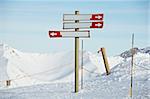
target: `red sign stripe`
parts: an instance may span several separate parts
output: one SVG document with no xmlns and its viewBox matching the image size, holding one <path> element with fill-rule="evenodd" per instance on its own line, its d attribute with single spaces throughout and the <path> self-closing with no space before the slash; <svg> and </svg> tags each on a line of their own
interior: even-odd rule
<svg viewBox="0 0 150 99">
<path fill-rule="evenodd" d="M 90 20 L 103 20 L 104 14 L 92 14 L 92 18 L 91 16 Z"/>
<path fill-rule="evenodd" d="M 92 22 L 92 26 L 91 24 L 90 28 L 103 28 L 103 22 Z"/>
<path fill-rule="evenodd" d="M 62 37 L 61 33 L 59 32 L 61 31 L 49 31 L 49 36 L 50 38 L 57 37 Z"/>
</svg>

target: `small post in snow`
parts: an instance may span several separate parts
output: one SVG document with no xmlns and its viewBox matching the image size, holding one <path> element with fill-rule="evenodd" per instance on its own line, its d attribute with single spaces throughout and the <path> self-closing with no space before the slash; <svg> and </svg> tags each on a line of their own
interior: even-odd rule
<svg viewBox="0 0 150 99">
<path fill-rule="evenodd" d="M 99 53 L 101 51 L 104 63 L 105 67 L 106 73 L 108 76 L 110 74 L 110 70 L 107 58 L 105 48 L 104 47 L 102 48 L 97 52 Z"/>
<path fill-rule="evenodd" d="M 11 85 L 11 80 L 6 80 L 6 85 L 7 87 Z"/>
</svg>

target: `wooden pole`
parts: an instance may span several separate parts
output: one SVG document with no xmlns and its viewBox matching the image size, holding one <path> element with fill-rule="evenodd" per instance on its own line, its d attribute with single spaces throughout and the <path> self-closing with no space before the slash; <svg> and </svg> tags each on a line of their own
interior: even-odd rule
<svg viewBox="0 0 150 99">
<path fill-rule="evenodd" d="M 75 92 L 76 94 L 79 90 L 79 37 L 75 37 Z M 78 13 L 79 15 L 79 11 L 75 11 L 76 16 Z M 75 28 L 75 31 L 79 31 L 79 28 Z M 79 21 L 80 20 L 75 20 L 75 23 L 78 23 Z"/>
<path fill-rule="evenodd" d="M 106 71 L 106 74 L 109 75 L 110 74 L 110 70 L 107 58 L 105 48 L 101 48 L 101 50 L 103 58 Z"/>
<path fill-rule="evenodd" d="M 133 81 L 133 64 L 134 52 L 134 34 L 132 34 L 132 47 L 131 51 L 132 55 L 131 64 L 131 76 L 130 89 L 130 97 L 132 97 L 133 89 L 132 91 Z"/>
<path fill-rule="evenodd" d="M 6 80 L 6 85 L 7 87 L 11 85 L 11 80 Z"/>
<path fill-rule="evenodd" d="M 81 89 L 83 89 L 83 39 L 82 41 L 82 57 L 81 70 Z"/>
</svg>

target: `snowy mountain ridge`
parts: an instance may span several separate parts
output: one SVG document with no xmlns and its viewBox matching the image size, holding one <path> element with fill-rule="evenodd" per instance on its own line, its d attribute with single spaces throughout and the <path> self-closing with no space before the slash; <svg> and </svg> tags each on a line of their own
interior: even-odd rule
<svg viewBox="0 0 150 99">
<path fill-rule="evenodd" d="M 35 98 L 42 99 L 96 99 L 100 99 L 100 97 L 103 99 L 129 99 L 130 76 L 131 62 L 131 57 L 128 51 L 123 52 L 122 56 L 118 56 L 108 57 L 108 61 L 111 69 L 110 75 L 106 76 L 103 62 L 101 54 L 93 54 L 89 52 L 84 51 L 83 55 L 84 59 L 84 89 L 80 91 L 77 95 L 73 93 L 74 85 L 74 56 L 73 51 L 56 53 L 46 54 L 28 53 L 24 53 L 19 51 L 4 44 L 0 44 L 0 82 L 0 95 L 0 99 L 37 99 Z M 136 99 L 150 99 L 150 60 L 149 47 L 139 50 L 134 56 L 133 82 L 133 97 Z M 5 87 L 4 84 L 7 79 L 11 80 L 11 87 Z"/>
<path fill-rule="evenodd" d="M 150 54 L 150 47 L 147 47 L 139 49 L 140 48 L 135 47 L 134 49 L 135 53 L 139 53 Z M 131 54 L 131 50 L 132 49 L 128 50 L 120 54 L 121 57 L 126 58 L 131 57 L 132 53 Z"/>
<path fill-rule="evenodd" d="M 0 53 L 1 61 L 4 61 L 0 63 L 1 64 L 1 68 L 5 68 L 4 70 L 2 69 L 0 81 L 4 81 L 8 79 L 12 80 L 12 87 L 23 86 L 48 82 L 69 82 L 74 80 L 73 78 L 72 80 L 74 73 L 74 55 L 73 51 L 64 52 L 56 53 L 43 54 L 33 53 L 24 53 L 12 48 L 5 44 L 0 44 Z M 84 67 L 89 69 L 92 72 L 103 73 L 104 71 L 104 67 L 99 67 L 98 65 L 103 63 L 99 63 L 97 58 L 94 54 L 93 56 L 92 53 L 84 51 L 84 58 L 83 63 L 84 61 Z M 92 75 L 86 72 L 84 73 L 86 78 L 88 79 L 88 78 Z M 100 61 L 102 60 L 101 58 Z M 81 51 L 80 54 L 81 55 Z M 80 57 L 81 60 L 81 56 Z M 6 75 L 7 73 L 7 77 Z"/>
</svg>

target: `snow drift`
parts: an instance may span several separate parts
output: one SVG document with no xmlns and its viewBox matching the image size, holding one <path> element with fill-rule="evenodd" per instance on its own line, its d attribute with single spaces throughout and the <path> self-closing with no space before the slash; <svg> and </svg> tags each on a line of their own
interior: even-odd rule
<svg viewBox="0 0 150 99">
<path fill-rule="evenodd" d="M 55 53 L 44 54 L 34 53 L 24 53 L 12 48 L 5 44 L 1 44 L 0 47 L 0 61 L 1 71 L 0 81 L 2 81 L 4 82 L 9 79 L 11 80 L 11 86 L 9 87 L 14 87 L 30 85 L 44 83 L 64 82 L 70 82 L 74 81 L 74 51 Z M 85 51 L 83 53 L 84 61 L 83 59 L 84 67 L 84 78 L 87 79 L 88 79 L 93 75 L 89 73 L 89 71 L 97 74 L 101 74 L 105 72 L 105 71 L 102 58 L 100 54 L 95 55 L 89 52 Z M 122 58 L 118 56 L 116 57 L 111 57 L 109 58 L 110 62 L 112 65 L 112 67 L 121 62 L 123 58 Z M 81 58 L 81 51 L 80 53 L 80 60 Z M 80 62 L 80 69 L 81 67 L 81 60 Z M 111 62 L 114 61 L 113 63 Z"/>
<path fill-rule="evenodd" d="M 73 85 L 72 81 L 74 80 L 74 56 L 73 51 L 67 52 L 56 53 L 48 54 L 24 53 L 10 47 L 2 43 L 0 46 L 0 80 L 3 81 L 10 79 L 13 81 L 10 87 L 14 87 L 12 89 L 4 88 L 3 83 L 1 83 L 0 98 L 9 99 L 49 99 L 100 99 L 98 98 L 107 99 L 126 99 L 130 98 L 129 96 L 130 78 L 131 56 L 130 50 L 124 52 L 119 55 L 112 57 L 107 58 L 111 68 L 111 74 L 108 76 L 105 75 L 105 71 L 101 55 L 93 54 L 84 50 L 84 89 L 77 94 L 73 94 Z M 133 90 L 133 99 L 150 99 L 150 58 L 149 47 L 141 49 L 135 48 L 137 49 L 136 53 L 134 57 Z"/>
</svg>

